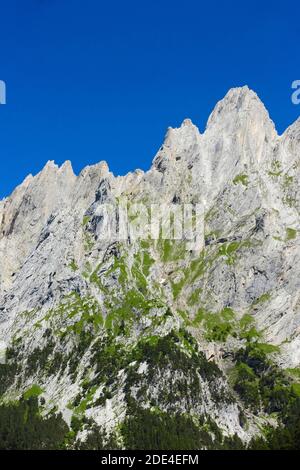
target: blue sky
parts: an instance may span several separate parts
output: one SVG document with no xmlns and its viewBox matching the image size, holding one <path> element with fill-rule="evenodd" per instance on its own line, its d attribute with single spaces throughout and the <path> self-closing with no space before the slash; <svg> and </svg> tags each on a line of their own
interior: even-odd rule
<svg viewBox="0 0 300 470">
<path fill-rule="evenodd" d="M 66 159 L 70 159 L 77 174 L 85 165 L 107 159 L 113 173 L 123 174 L 138 167 L 147 170 L 162 141 L 167 127 L 179 125 L 184 118 L 189 117 L 203 131 L 209 114 L 216 103 L 232 87 L 247 84 L 256 91 L 264 102 L 280 133 L 300 115 L 300 107 L 291 103 L 291 82 L 300 78 L 300 3 L 295 1 L 275 2 L 254 0 L 250 2 L 232 1 L 203 2 L 198 0 L 105 1 L 93 0 L 0 0 L 0 79 L 5 81 L 7 86 L 7 105 L 0 105 L 0 197 L 5 196 L 30 173 L 36 174 L 50 158 L 60 164 Z"/>
</svg>

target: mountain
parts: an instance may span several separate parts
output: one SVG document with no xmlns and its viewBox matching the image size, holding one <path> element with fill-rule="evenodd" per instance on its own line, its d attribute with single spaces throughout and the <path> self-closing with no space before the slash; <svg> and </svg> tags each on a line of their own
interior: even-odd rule
<svg viewBox="0 0 300 470">
<path fill-rule="evenodd" d="M 213 110 L 203 134 L 187 119 L 176 129 L 170 128 L 148 172 L 137 170 L 124 176 L 113 176 L 105 162 L 86 167 L 76 176 L 69 161 L 60 167 L 49 161 L 37 176 L 30 175 L 8 198 L 0 201 L 0 356 L 0 448 L 117 448 L 206 449 L 272 445 L 270 436 L 290 425 L 290 416 L 300 409 L 300 306 L 299 193 L 300 119 L 279 136 L 264 106 L 255 93 L 246 87 L 231 89 Z M 182 235 L 165 237 L 159 229 L 155 238 L 149 228 L 150 216 L 159 214 L 163 223 L 170 219 L 170 233 L 178 228 L 178 221 L 185 208 L 191 211 L 191 221 L 195 223 L 197 210 L 202 217 L 196 227 L 197 243 L 193 244 L 184 229 Z M 16 429 L 7 428 L 13 420 Z M 127 229 L 120 237 L 120 226 Z M 143 236 L 136 236 L 143 229 Z"/>
</svg>

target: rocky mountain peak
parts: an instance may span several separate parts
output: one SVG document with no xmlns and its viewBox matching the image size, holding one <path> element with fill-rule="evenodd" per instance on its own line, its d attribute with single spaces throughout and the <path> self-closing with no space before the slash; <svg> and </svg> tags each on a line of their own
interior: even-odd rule
<svg viewBox="0 0 300 470">
<path fill-rule="evenodd" d="M 277 135 L 274 124 L 270 118 L 269 114 L 264 105 L 255 92 L 246 86 L 229 90 L 225 97 L 219 101 L 208 119 L 207 128 L 206 132 L 214 133 L 218 130 L 227 134 L 231 133 L 235 134 L 240 130 L 243 134 L 248 133 L 254 133 L 254 137 L 259 132 L 269 139 L 275 139 Z"/>
</svg>

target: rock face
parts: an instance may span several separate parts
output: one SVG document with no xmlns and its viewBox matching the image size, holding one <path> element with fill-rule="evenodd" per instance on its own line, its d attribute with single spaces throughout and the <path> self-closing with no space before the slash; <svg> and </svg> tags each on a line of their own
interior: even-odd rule
<svg viewBox="0 0 300 470">
<path fill-rule="evenodd" d="M 7 352 L 5 375 L 1 392 L 3 402 L 20 396 L 35 384 L 42 391 L 44 415 L 55 408 L 73 428 L 75 442 L 85 442 L 96 424 L 109 433 L 115 433 L 118 446 L 132 446 L 126 437 L 126 425 L 138 412 L 180 414 L 215 424 L 225 436 L 237 435 L 246 443 L 258 430 L 261 423 L 270 422 L 271 406 L 262 397 L 261 373 L 249 360 L 255 356 L 267 368 L 295 370 L 300 364 L 300 277 L 299 222 L 300 120 L 296 122 L 279 137 L 262 103 L 253 91 L 245 87 L 230 90 L 214 109 L 203 134 L 187 118 L 178 129 L 168 129 L 165 140 L 147 173 L 138 170 L 123 177 L 114 177 L 104 162 L 86 168 L 76 177 L 69 161 L 59 168 L 50 161 L 37 176 L 30 176 L 6 199 L 0 202 L 0 358 Z M 125 205 L 131 222 L 135 217 L 130 212 L 135 203 L 142 203 L 148 212 L 151 206 L 179 208 L 200 205 L 204 214 L 203 250 L 189 250 L 186 239 L 174 240 L 126 237 L 122 241 L 105 226 L 102 208 L 110 204 L 115 225 L 120 224 L 117 205 Z M 238 386 L 241 365 L 250 368 L 248 372 L 260 401 Z M 217 441 L 212 425 L 209 432 L 211 441 L 202 445 L 207 448 Z"/>
</svg>

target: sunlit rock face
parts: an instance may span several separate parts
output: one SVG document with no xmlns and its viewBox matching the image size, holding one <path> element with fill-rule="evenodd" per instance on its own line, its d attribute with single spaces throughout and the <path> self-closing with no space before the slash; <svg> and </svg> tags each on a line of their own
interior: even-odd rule
<svg viewBox="0 0 300 470">
<path fill-rule="evenodd" d="M 148 172 L 137 171 L 115 178 L 104 161 L 86 168 L 76 177 L 69 161 L 60 168 L 50 161 L 37 176 L 30 176 L 7 198 L 0 202 L 0 362 L 7 347 L 20 364 L 3 393 L 6 398 L 20 396 L 33 384 L 38 384 L 43 391 L 45 413 L 56 407 L 70 426 L 72 416 L 88 418 L 110 432 L 115 432 L 130 413 L 132 400 L 142 409 L 150 410 L 155 407 L 166 413 L 181 412 L 213 419 L 225 435 L 237 434 L 245 443 L 258 431 L 260 424 L 269 418 L 263 407 L 254 412 L 235 391 L 232 379 L 237 353 L 250 342 L 267 345 L 269 360 L 282 369 L 298 368 L 300 364 L 300 310 L 299 189 L 300 123 L 299 119 L 279 137 L 264 106 L 255 93 L 245 87 L 230 90 L 214 109 L 203 133 L 187 118 L 178 129 L 169 128 Z M 103 218 L 103 206 L 110 205 L 116 225 L 120 224 L 118 207 L 121 203 L 129 210 L 136 203 L 145 205 L 148 216 L 152 205 L 162 207 L 201 206 L 204 216 L 204 237 L 200 250 L 190 250 L 186 239 L 172 240 L 127 237 L 121 240 L 113 233 L 109 233 Z M 165 347 L 166 361 L 154 363 L 155 347 Z M 89 432 L 89 426 L 83 423 L 76 438 L 84 442 Z M 245 414 L 246 426 L 240 420 L 241 411 Z M 165 397 L 171 388 L 174 400 Z M 202 370 L 211 367 L 209 378 Z"/>
</svg>

